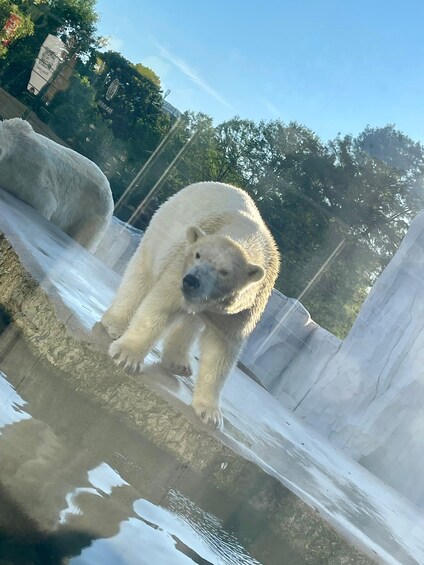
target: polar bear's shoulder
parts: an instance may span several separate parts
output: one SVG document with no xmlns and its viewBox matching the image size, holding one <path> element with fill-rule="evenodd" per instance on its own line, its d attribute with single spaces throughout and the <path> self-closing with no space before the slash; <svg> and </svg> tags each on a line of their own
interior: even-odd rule
<svg viewBox="0 0 424 565">
<path fill-rule="evenodd" d="M 191 220 L 195 222 L 201 217 L 211 217 L 232 212 L 242 212 L 251 213 L 257 210 L 250 196 L 243 190 L 228 184 L 217 182 L 198 182 L 190 185 L 182 189 L 169 199 L 175 209 L 181 206 L 192 216 Z"/>
<path fill-rule="evenodd" d="M 251 199 L 244 190 L 229 184 L 213 181 L 207 181 L 205 182 L 200 182 L 189 185 L 181 190 L 179 194 L 184 195 L 187 197 L 193 197 L 201 199 L 209 197 L 217 201 L 223 198 L 228 207 L 228 205 L 233 203 L 238 205 L 242 202 Z"/>
</svg>

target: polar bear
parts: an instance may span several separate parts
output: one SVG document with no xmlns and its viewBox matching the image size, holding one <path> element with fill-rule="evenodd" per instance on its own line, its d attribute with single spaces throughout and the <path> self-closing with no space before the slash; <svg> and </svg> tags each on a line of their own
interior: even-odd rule
<svg viewBox="0 0 424 565">
<path fill-rule="evenodd" d="M 199 335 L 200 341 L 199 371 L 191 405 L 203 421 L 220 428 L 223 422 L 219 404 L 219 397 L 226 378 L 236 362 L 244 342 L 258 321 L 265 307 L 279 271 L 279 254 L 272 236 L 263 221 L 252 199 L 242 189 L 216 182 L 201 182 L 186 187 L 167 200 L 154 215 L 136 252 L 130 261 L 116 296 L 102 318 L 102 323 L 114 341 L 110 344 L 109 353 L 117 362 L 132 370 L 141 369 L 145 357 L 159 338 L 164 337 L 162 364 L 175 374 L 191 376 L 189 350 Z"/>
<path fill-rule="evenodd" d="M 95 249 L 110 221 L 113 210 L 113 199 L 108 180 L 98 167 L 91 161 L 78 153 L 34 132 L 30 124 L 23 119 L 14 118 L 0 122 L 0 187 L 23 200 L 39 211 L 45 217 L 58 226 L 71 237 L 90 250 Z"/>
</svg>

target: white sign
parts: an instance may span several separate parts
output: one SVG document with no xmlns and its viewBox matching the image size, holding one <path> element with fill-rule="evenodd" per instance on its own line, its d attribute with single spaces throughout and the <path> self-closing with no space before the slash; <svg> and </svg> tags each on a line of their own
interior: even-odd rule
<svg viewBox="0 0 424 565">
<path fill-rule="evenodd" d="M 109 101 L 113 99 L 117 92 L 120 85 L 120 84 L 119 80 L 115 78 L 109 86 L 106 93 L 106 100 Z"/>
<path fill-rule="evenodd" d="M 40 91 L 47 83 L 50 80 L 58 66 L 65 61 L 68 54 L 65 44 L 57 37 L 49 34 L 46 38 L 41 47 L 33 68 L 27 88 L 32 94 L 38 95 Z"/>
</svg>

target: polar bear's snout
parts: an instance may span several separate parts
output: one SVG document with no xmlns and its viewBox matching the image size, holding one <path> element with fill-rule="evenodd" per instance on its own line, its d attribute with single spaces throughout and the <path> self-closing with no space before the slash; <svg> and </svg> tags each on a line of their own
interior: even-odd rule
<svg viewBox="0 0 424 565">
<path fill-rule="evenodd" d="M 210 285 L 203 275 L 197 271 L 190 271 L 184 275 L 182 282 L 182 291 L 185 298 L 189 301 L 197 301 L 207 299 L 207 297 L 210 292 Z"/>
<path fill-rule="evenodd" d="M 212 266 L 205 264 L 206 265 L 197 266 L 186 271 L 183 277 L 181 290 L 186 300 L 193 302 L 202 302 L 207 301 L 212 297 L 214 289 L 216 286 L 216 277 Z"/>
<path fill-rule="evenodd" d="M 183 292 L 187 293 L 189 294 L 198 289 L 199 289 L 200 285 L 200 281 L 198 277 L 192 274 L 187 274 L 183 279 Z"/>
</svg>

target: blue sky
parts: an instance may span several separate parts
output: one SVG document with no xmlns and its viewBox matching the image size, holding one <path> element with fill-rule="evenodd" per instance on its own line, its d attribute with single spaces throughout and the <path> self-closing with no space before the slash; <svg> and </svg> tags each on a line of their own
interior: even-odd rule
<svg viewBox="0 0 424 565">
<path fill-rule="evenodd" d="M 98 27 L 100 34 L 110 36 L 110 46 L 135 63 L 140 62 L 150 67 L 160 76 L 164 90 L 171 89 L 168 101 L 182 111 L 189 109 L 208 113 L 218 123 L 235 115 L 256 120 L 279 118 L 285 122 L 296 120 L 312 129 L 326 141 L 339 133 L 357 134 L 368 124 L 378 126 L 392 123 L 415 140 L 424 142 L 424 0 L 359 0 L 353 1 L 331 0 L 212 0 L 153 0 L 149 2 L 136 0 L 122 0 L 115 2 L 99 0 L 96 7 L 101 17 Z"/>
</svg>

